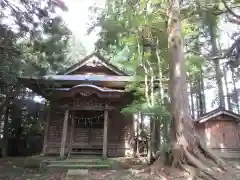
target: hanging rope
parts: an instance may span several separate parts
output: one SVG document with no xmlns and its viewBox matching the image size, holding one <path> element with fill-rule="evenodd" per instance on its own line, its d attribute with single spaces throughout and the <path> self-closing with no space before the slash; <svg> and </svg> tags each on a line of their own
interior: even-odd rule
<svg viewBox="0 0 240 180">
<path fill-rule="evenodd" d="M 99 120 L 102 116 L 103 118 L 104 114 L 100 114 L 102 115 L 91 117 L 79 117 L 71 115 L 70 114 L 70 118 L 72 118 L 78 120 L 92 120 L 96 119 Z"/>
<path fill-rule="evenodd" d="M 100 118 L 105 116 L 103 115 L 105 114 L 102 114 L 97 116 L 91 117 L 79 117 L 71 115 L 70 114 L 70 118 L 74 118 L 72 119 L 76 120 L 76 124 L 79 126 L 81 123 L 81 122 L 83 123 L 84 121 L 84 126 L 88 126 L 89 128 L 93 126 L 93 124 L 99 124 L 100 122 Z M 93 121 L 95 120 L 96 122 Z"/>
</svg>

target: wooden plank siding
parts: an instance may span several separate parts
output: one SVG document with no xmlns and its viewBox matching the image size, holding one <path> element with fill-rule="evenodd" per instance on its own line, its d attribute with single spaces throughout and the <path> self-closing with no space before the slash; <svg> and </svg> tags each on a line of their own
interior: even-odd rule
<svg viewBox="0 0 240 180">
<path fill-rule="evenodd" d="M 109 111 L 108 124 L 107 156 L 112 157 L 116 157 L 125 156 L 127 152 L 131 152 L 130 137 L 131 129 L 133 124 L 131 116 L 124 116 L 120 113 L 120 109 L 116 109 L 112 111 Z M 56 107 L 52 109 L 51 114 L 49 122 L 49 130 L 47 136 L 47 141 L 46 154 L 54 154 L 59 155 L 60 151 L 61 141 L 63 128 L 64 114 L 64 110 L 63 110 Z M 85 128 L 75 127 L 73 138 L 72 148 L 82 148 L 101 147 L 102 149 L 103 143 L 103 129 L 91 129 L 92 138 L 90 147 L 86 147 L 90 144 L 87 143 L 88 139 L 88 129 Z M 68 119 L 67 135 L 65 148 L 64 150 L 65 154 L 68 154 L 70 145 L 71 124 L 72 120 Z"/>
<path fill-rule="evenodd" d="M 210 148 L 216 153 L 223 157 L 231 157 L 240 158 L 240 127 L 236 119 L 232 119 L 232 117 L 226 116 L 218 116 L 216 117 L 211 119 L 203 123 L 199 123 L 195 124 L 198 133 L 203 139 L 208 147 Z"/>
</svg>

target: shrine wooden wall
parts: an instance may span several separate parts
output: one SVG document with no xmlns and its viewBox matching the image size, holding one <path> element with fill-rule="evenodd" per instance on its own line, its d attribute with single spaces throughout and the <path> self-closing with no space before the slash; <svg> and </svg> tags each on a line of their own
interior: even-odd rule
<svg viewBox="0 0 240 180">
<path fill-rule="evenodd" d="M 111 157 L 118 156 L 125 156 L 130 155 L 131 151 L 131 140 L 133 132 L 133 118 L 130 116 L 125 116 L 120 113 L 120 109 L 116 109 L 116 110 L 109 113 L 108 135 L 108 156 L 113 156 Z"/>
<path fill-rule="evenodd" d="M 108 150 L 107 155 L 110 157 L 118 157 L 128 155 L 131 151 L 131 143 L 130 145 L 132 135 L 133 121 L 131 116 L 125 116 L 120 113 L 121 107 L 115 107 L 115 109 L 109 111 L 108 124 Z M 49 124 L 47 134 L 47 139 L 46 154 L 55 154 L 59 155 L 62 135 L 64 115 L 64 110 L 59 108 L 56 106 L 52 106 L 50 115 L 49 120 Z M 80 128 L 76 128 L 75 131 L 74 141 L 73 148 L 77 148 L 79 143 L 80 147 L 83 143 L 86 134 L 82 131 L 87 131 Z M 71 128 L 71 120 L 69 117 L 68 124 L 67 137 L 65 149 L 65 153 L 68 153 L 69 149 L 69 144 Z M 98 132 L 96 132 L 96 136 L 94 142 L 102 143 L 101 139 L 101 135 L 100 131 L 104 130 L 103 129 Z M 102 133 L 103 136 L 103 131 Z"/>
</svg>

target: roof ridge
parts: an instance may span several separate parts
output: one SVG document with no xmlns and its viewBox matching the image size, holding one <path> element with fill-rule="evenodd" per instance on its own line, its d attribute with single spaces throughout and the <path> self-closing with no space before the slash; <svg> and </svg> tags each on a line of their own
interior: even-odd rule
<svg viewBox="0 0 240 180">
<path fill-rule="evenodd" d="M 226 114 L 230 116 L 234 117 L 238 119 L 240 119 L 240 115 L 232 111 L 228 110 L 223 107 L 218 107 L 220 108 L 217 108 L 209 112 L 204 114 L 200 117 L 195 120 L 195 122 L 200 122 L 200 121 L 204 122 L 214 117 L 222 114 Z"/>
<path fill-rule="evenodd" d="M 86 63 L 91 57 L 96 56 L 100 61 L 100 63 L 107 68 L 115 73 L 119 75 L 125 75 L 127 76 L 128 74 L 118 68 L 118 67 L 106 60 L 107 59 L 98 52 L 92 52 L 92 53 L 86 56 L 81 60 L 79 60 L 79 61 L 68 68 L 66 69 L 62 72 L 57 73 L 56 75 L 67 75 L 75 70 L 82 67 L 80 66 L 85 64 L 83 63 Z"/>
</svg>

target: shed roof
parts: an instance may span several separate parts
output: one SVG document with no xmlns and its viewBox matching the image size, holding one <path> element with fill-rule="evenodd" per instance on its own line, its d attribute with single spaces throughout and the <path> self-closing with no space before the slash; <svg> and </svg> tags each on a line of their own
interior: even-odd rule
<svg viewBox="0 0 240 180">
<path fill-rule="evenodd" d="M 223 108 L 218 108 L 205 114 L 199 118 L 195 120 L 195 122 L 202 123 L 203 123 L 216 117 L 222 115 L 226 115 L 231 117 L 237 120 L 240 120 L 240 115 L 233 112 L 225 109 Z"/>
</svg>

